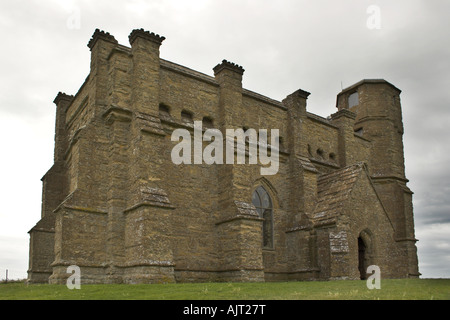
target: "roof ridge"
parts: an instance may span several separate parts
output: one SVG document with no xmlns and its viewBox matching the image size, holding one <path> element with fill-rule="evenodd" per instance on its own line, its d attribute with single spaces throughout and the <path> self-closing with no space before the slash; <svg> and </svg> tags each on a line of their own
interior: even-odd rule
<svg viewBox="0 0 450 320">
<path fill-rule="evenodd" d="M 341 178 L 345 178 L 354 174 L 361 171 L 364 166 L 364 163 L 360 163 L 345 167 L 329 173 L 324 174 L 318 177 L 318 185 L 320 185 L 328 182 L 328 181 L 333 179 L 339 176 L 341 176 Z"/>
</svg>

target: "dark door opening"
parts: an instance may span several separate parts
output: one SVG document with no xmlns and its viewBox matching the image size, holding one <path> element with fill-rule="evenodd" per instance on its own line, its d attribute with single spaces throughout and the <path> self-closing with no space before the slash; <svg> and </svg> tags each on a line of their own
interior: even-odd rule
<svg viewBox="0 0 450 320">
<path fill-rule="evenodd" d="M 362 238 L 358 236 L 358 267 L 360 274 L 360 278 L 361 280 L 365 280 L 367 279 L 367 275 L 366 270 L 367 269 L 366 262 L 366 246 Z"/>
</svg>

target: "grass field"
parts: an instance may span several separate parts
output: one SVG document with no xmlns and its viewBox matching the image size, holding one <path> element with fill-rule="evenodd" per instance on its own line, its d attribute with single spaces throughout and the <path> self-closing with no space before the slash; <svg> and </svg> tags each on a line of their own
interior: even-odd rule
<svg viewBox="0 0 450 320">
<path fill-rule="evenodd" d="M 391 280 L 387 279 L 381 281 L 381 289 L 368 289 L 365 281 L 333 281 L 289 282 L 249 283 L 196 283 L 174 284 L 128 285 L 81 285 L 81 289 L 70 290 L 64 285 L 27 285 L 23 282 L 15 283 L 0 284 L 0 300 L 143 300 L 261 300 L 371 300 L 375 299 L 386 300 L 450 300 L 450 279 L 415 279 Z"/>
</svg>

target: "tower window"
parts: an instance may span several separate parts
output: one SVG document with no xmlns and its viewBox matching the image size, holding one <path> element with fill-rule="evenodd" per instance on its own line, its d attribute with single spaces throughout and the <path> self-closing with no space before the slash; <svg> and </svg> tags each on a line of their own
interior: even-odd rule
<svg viewBox="0 0 450 320">
<path fill-rule="evenodd" d="M 259 186 L 253 193 L 252 198 L 252 202 L 256 209 L 260 217 L 264 219 L 263 223 L 262 238 L 262 244 L 264 248 L 273 248 L 273 209 L 271 197 L 263 187 Z"/>
<path fill-rule="evenodd" d="M 359 105 L 359 97 L 358 92 L 354 92 L 348 96 L 348 108 Z"/>
</svg>

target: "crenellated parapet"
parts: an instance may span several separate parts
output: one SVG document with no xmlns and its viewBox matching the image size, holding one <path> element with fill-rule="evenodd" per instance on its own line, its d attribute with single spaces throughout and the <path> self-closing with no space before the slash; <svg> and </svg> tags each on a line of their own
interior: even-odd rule
<svg viewBox="0 0 450 320">
<path fill-rule="evenodd" d="M 62 101 L 70 103 L 73 100 L 74 96 L 72 95 L 68 95 L 64 93 L 60 92 L 59 92 L 55 98 L 53 102 L 54 104 L 59 105 Z"/>
<path fill-rule="evenodd" d="M 114 44 L 118 44 L 118 42 L 113 35 L 112 35 L 108 32 L 103 31 L 98 29 L 96 29 L 89 42 L 87 45 L 91 51 L 94 46 L 95 46 L 96 42 L 100 39 Z"/>
<path fill-rule="evenodd" d="M 152 32 L 146 31 L 145 30 L 141 28 L 141 29 L 133 29 L 129 36 L 129 41 L 130 45 L 133 45 L 134 41 L 138 38 L 140 37 L 153 42 L 159 45 L 161 45 L 165 38 L 164 36 L 161 36 Z"/>
<path fill-rule="evenodd" d="M 241 75 L 243 75 L 244 71 L 245 71 L 243 67 L 232 62 L 230 62 L 224 59 L 220 64 L 216 65 L 213 69 L 215 75 L 224 69 L 226 69 L 237 72 L 238 73 Z"/>
</svg>

